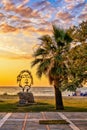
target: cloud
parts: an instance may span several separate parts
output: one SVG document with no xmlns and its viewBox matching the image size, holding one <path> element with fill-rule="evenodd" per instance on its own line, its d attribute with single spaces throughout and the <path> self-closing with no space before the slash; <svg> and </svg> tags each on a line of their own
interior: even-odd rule
<svg viewBox="0 0 87 130">
<path fill-rule="evenodd" d="M 4 21 L 9 27 L 10 25 L 9 29 L 6 30 L 10 31 L 9 30 L 13 32 L 14 30 L 15 32 L 17 28 L 19 29 L 23 28 L 24 30 L 28 28 L 30 28 L 30 26 L 33 26 L 34 30 L 41 28 L 43 28 L 44 31 L 46 29 L 44 28 L 48 26 L 48 23 L 52 23 L 54 21 L 58 21 L 57 19 L 65 21 L 65 23 L 71 20 L 72 24 L 75 19 L 76 21 L 75 17 L 79 17 L 83 8 L 84 8 L 85 4 L 84 0 L 56 0 L 53 2 L 45 0 L 40 1 L 40 0 L 33 1 L 27 0 L 7 0 L 3 0 L 0 2 L 2 2 L 1 15 L 2 23 L 2 25 Z M 31 7 L 30 5 L 31 2 Z M 8 31 L 3 31 L 6 32 Z M 46 26 L 43 26 L 44 25 Z"/>
<path fill-rule="evenodd" d="M 20 7 L 25 5 L 31 0 L 18 0 L 17 2 L 19 3 L 18 7 Z"/>
<path fill-rule="evenodd" d="M 79 8 L 84 6 L 85 4 L 85 2 L 81 2 L 83 3 L 79 3 L 74 7 L 78 9 Z"/>
<path fill-rule="evenodd" d="M 49 5 L 51 3 L 45 0 L 42 1 L 39 1 L 34 3 L 33 6 L 37 8 L 39 7 L 43 7 Z"/>
<path fill-rule="evenodd" d="M 45 0 L 41 1 L 39 0 L 32 2 L 31 6 L 29 6 L 29 3 L 32 1 L 26 0 L 19 0 L 13 1 L 15 0 L 11 0 L 5 1 L 7 0 L 2 0 L 3 6 L 3 7 L 1 10 L 0 19 L 1 17 L 1 21 L 0 28 L 1 26 L 0 32 L 9 33 L 7 32 L 18 33 L 22 28 L 22 32 L 23 30 L 25 34 L 28 34 L 27 31 L 30 32 L 39 33 L 44 34 L 46 30 L 46 33 L 49 33 L 51 26 L 50 24 L 55 23 L 59 25 L 59 26 L 63 24 L 65 27 L 65 24 L 68 24 L 69 26 L 76 22 L 78 22 L 78 23 L 80 22 L 75 20 L 77 20 L 77 18 L 82 20 L 82 18 L 86 19 L 86 14 L 84 13 L 82 13 L 84 9 L 82 8 L 85 7 L 85 2 L 82 0 L 76 0 L 69 1 L 71 0 L 65 0 L 63 3 L 63 0 L 61 1 L 55 0 L 55 2 L 53 3 L 50 1 Z M 50 25 L 50 29 L 49 27 Z"/>
<path fill-rule="evenodd" d="M 4 17 L 3 13 L 0 13 L 0 19 Z"/>
<path fill-rule="evenodd" d="M 87 20 L 87 4 L 86 4 L 83 10 L 78 18 L 81 20 Z"/>
<path fill-rule="evenodd" d="M 83 6 L 84 8 L 85 2 L 82 0 L 75 0 L 69 1 L 71 0 L 65 0 L 64 2 L 59 0 L 60 1 L 56 0 L 54 3 L 50 3 L 52 2 L 46 0 L 40 1 L 39 0 L 32 2 L 32 4 L 31 6 L 27 5 L 29 4 L 29 0 L 19 0 L 13 1 L 15 0 L 11 0 L 5 1 L 7 0 L 2 0 L 3 6 L 4 7 L 2 11 L 4 12 L 0 14 L 2 20 L 1 27 L 1 31 L 5 33 L 12 32 L 18 32 L 22 29 L 24 32 L 24 33 L 28 34 L 27 31 L 30 32 L 32 32 L 44 34 L 46 32 L 44 31 L 49 32 L 51 29 L 49 29 L 49 25 L 51 27 L 50 23 L 55 23 L 59 25 L 60 24 L 64 24 L 64 26 L 67 22 L 69 25 L 75 23 L 74 21 L 76 21 L 76 17 L 83 18 L 85 18 L 86 17 L 84 13 L 82 15 L 80 11 L 79 11 Z M 80 14 L 77 17 L 76 15 L 77 9 Z M 59 4 L 60 3 L 62 4 Z"/>
<path fill-rule="evenodd" d="M 82 14 L 86 14 L 87 16 L 87 4 L 85 4 L 84 8 L 81 13 Z"/>
<path fill-rule="evenodd" d="M 45 0 L 36 2 L 32 5 L 36 10 L 38 13 L 39 15 L 40 13 L 41 18 L 45 18 L 43 19 L 47 18 L 50 18 L 53 13 L 55 10 L 55 9 L 51 4 L 51 3 Z"/>
<path fill-rule="evenodd" d="M 74 9 L 75 5 L 74 3 L 70 4 L 67 4 L 66 8 L 68 9 L 66 10 L 70 10 L 70 11 Z"/>
<path fill-rule="evenodd" d="M 31 15 L 32 11 L 33 10 L 29 7 L 22 6 L 18 7 L 13 11 L 16 13 L 24 17 L 29 17 Z"/>
<path fill-rule="evenodd" d="M 14 11 L 15 10 L 15 6 L 14 3 L 6 3 L 4 6 L 5 11 Z"/>
<path fill-rule="evenodd" d="M 12 60 L 19 59 L 28 59 L 26 60 L 32 59 L 32 56 L 29 54 L 17 54 L 13 52 L 7 51 L 5 50 L 7 49 L 3 50 L 2 49 L 1 47 L 0 49 L 0 58 L 4 58 L 7 59 L 5 58 L 10 59 L 14 59 Z"/>
<path fill-rule="evenodd" d="M 5 17 L 3 13 L 0 13 L 0 25 L 4 23 L 5 19 Z"/>
<path fill-rule="evenodd" d="M 1 32 L 7 33 L 10 32 L 14 32 L 18 30 L 17 28 L 11 26 L 6 24 L 2 24 L 1 26 L 0 24 L 0 28 Z"/>
<path fill-rule="evenodd" d="M 29 17 L 31 14 L 33 10 L 29 7 L 25 5 L 28 1 L 29 0 L 26 0 L 22 1 L 24 0 L 20 1 L 20 4 L 19 1 L 18 2 L 19 4 L 17 4 L 12 1 L 6 2 L 2 2 L 4 3 L 3 7 L 4 5 L 4 10 L 7 15 L 7 12 L 9 16 L 9 13 L 13 12 L 15 16 L 16 14 L 23 17 Z"/>
<path fill-rule="evenodd" d="M 79 2 L 84 2 L 86 0 L 71 0 L 73 1 L 69 0 L 65 0 L 65 2 L 70 3 L 76 2 L 74 3 Z"/>
<path fill-rule="evenodd" d="M 48 35 L 46 34 L 51 35 L 52 33 L 52 29 L 51 31 L 52 27 L 49 31 L 49 29 L 43 30 L 45 29 L 42 28 L 38 29 L 37 33 L 41 36 L 38 37 L 41 37 L 43 35 Z"/>
<path fill-rule="evenodd" d="M 87 13 L 87 4 L 85 4 L 85 6 L 83 10 L 84 13 Z"/>
<path fill-rule="evenodd" d="M 76 4 L 72 10 L 72 13 L 75 17 L 77 13 L 77 16 L 79 16 L 84 8 L 85 6 L 85 2 L 82 3 L 78 3 L 77 6 Z"/>
<path fill-rule="evenodd" d="M 23 35 L 21 39 L 21 35 L 17 36 L 18 35 L 12 34 L 14 35 L 8 34 L 10 35 L 5 34 L 7 35 L 1 35 L 0 33 L 0 57 L 4 58 L 17 59 L 28 59 L 32 58 L 31 54 L 32 46 L 33 45 L 29 44 L 29 42 L 31 40 L 27 39 L 29 38 Z M 11 37 L 9 36 L 11 35 Z M 20 36 L 20 38 L 18 37 Z"/>
<path fill-rule="evenodd" d="M 71 0 L 73 1 L 69 0 L 65 0 L 66 4 L 66 8 L 69 12 L 69 10 L 72 11 L 72 15 L 73 13 L 74 12 L 78 11 L 77 13 L 75 13 L 75 15 L 75 16 L 79 14 L 78 13 L 79 11 L 79 13 L 81 13 L 81 9 L 84 8 L 85 4 L 86 4 L 85 1 L 86 0 Z"/>
<path fill-rule="evenodd" d="M 87 20 L 87 14 L 83 14 L 78 17 L 81 19 Z"/>
<path fill-rule="evenodd" d="M 72 20 L 73 16 L 67 12 L 61 12 L 63 11 L 59 12 L 58 12 L 56 16 L 56 18 L 63 20 Z"/>
</svg>

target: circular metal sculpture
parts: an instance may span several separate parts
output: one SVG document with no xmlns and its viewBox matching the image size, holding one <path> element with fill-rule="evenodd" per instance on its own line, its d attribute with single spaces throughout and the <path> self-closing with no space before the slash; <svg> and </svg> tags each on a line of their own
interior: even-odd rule
<svg viewBox="0 0 87 130">
<path fill-rule="evenodd" d="M 17 77 L 17 82 L 19 83 L 19 87 L 21 87 L 24 93 L 25 91 L 28 92 L 31 87 L 31 86 L 33 83 L 33 78 L 30 71 L 28 70 L 22 70 Z"/>
</svg>

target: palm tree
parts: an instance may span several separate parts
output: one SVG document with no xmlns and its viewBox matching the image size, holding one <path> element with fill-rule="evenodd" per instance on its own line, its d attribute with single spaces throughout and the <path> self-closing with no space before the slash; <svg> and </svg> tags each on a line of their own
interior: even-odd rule
<svg viewBox="0 0 87 130">
<path fill-rule="evenodd" d="M 36 73 L 39 78 L 41 78 L 42 74 L 43 74 L 47 75 L 49 80 L 50 84 L 53 84 L 54 86 L 55 92 L 55 96 L 56 110 L 60 109 L 64 109 L 62 98 L 61 90 L 60 90 L 63 83 L 67 82 L 68 78 L 67 73 L 68 75 L 68 65 L 67 63 L 68 59 L 67 54 L 70 48 L 70 43 L 72 40 L 70 36 L 68 35 L 66 31 L 55 26 L 53 26 L 53 36 L 45 35 L 38 39 L 42 40 L 41 41 L 41 43 L 36 50 L 33 55 L 35 58 L 32 62 L 32 67 L 36 65 L 37 65 L 37 71 Z"/>
</svg>

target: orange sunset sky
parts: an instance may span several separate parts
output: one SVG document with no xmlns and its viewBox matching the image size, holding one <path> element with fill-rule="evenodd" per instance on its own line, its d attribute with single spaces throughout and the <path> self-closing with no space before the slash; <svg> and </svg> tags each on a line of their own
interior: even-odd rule
<svg viewBox="0 0 87 130">
<path fill-rule="evenodd" d="M 87 0 L 0 0 L 0 86 L 17 86 L 16 78 L 20 71 L 26 69 L 30 70 L 33 76 L 34 80 L 34 86 L 48 86 L 49 84 L 47 78 L 43 76 L 41 80 L 37 78 L 35 74 L 36 72 L 36 68 L 31 68 L 31 62 L 33 59 L 32 54 L 35 48 L 36 44 L 41 42 L 37 39 L 45 34 L 52 34 L 52 24 L 54 24 L 63 28 L 67 28 L 74 25 L 77 25 L 83 21 L 87 20 Z"/>
</svg>

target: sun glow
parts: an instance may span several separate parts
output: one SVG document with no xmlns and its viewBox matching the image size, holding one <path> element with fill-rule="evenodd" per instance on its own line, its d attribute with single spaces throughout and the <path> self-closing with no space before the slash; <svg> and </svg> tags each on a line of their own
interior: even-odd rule
<svg viewBox="0 0 87 130">
<path fill-rule="evenodd" d="M 47 78 L 43 76 L 43 77 L 44 78 L 40 79 L 37 78 L 35 72 L 36 74 L 36 70 L 35 68 L 31 68 L 31 60 L 27 60 L 23 59 L 25 60 L 21 59 L 23 60 L 19 59 L 21 60 L 17 59 L 19 60 L 6 59 L 0 58 L 0 86 L 16 86 L 18 85 L 16 80 L 17 78 L 18 73 L 22 70 L 25 70 L 26 69 L 31 71 L 33 78 L 34 82 L 33 86 L 48 86 L 49 84 L 47 79 L 45 79 Z"/>
<path fill-rule="evenodd" d="M 0 86 L 17 86 L 16 79 L 17 76 L 20 71 L 23 70 L 27 69 L 31 71 L 33 75 L 34 81 L 34 86 L 47 86 L 49 85 L 47 77 L 42 76 L 42 79 L 38 79 L 36 76 L 35 71 L 36 73 L 36 68 L 31 68 L 32 54 L 35 49 L 37 43 L 41 43 L 40 42 L 39 38 L 43 35 L 47 35 L 45 34 L 51 35 L 52 33 L 52 24 L 54 24 L 63 28 L 67 28 L 74 25 L 77 25 L 83 21 L 87 20 L 87 0 L 84 3 L 83 0 L 76 0 L 69 1 L 71 0 L 65 0 L 65 2 L 62 0 L 56 1 L 58 0 L 46 0 L 42 1 L 38 0 L 0 0 Z"/>
</svg>

